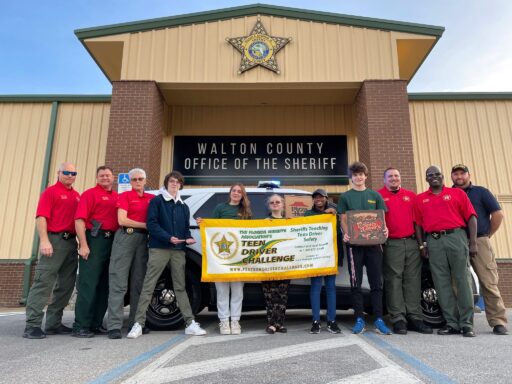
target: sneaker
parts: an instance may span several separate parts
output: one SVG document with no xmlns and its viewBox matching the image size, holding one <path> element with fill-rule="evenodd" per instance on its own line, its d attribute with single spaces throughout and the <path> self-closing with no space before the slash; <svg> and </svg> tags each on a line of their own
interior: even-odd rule
<svg viewBox="0 0 512 384">
<path fill-rule="evenodd" d="M 385 335 L 390 335 L 393 333 L 392 332 L 387 326 L 382 318 L 377 318 L 377 319 L 374 323 L 375 329 L 377 332 L 378 333 Z"/>
<path fill-rule="evenodd" d="M 503 325 L 497 325 L 493 327 L 493 333 L 496 335 L 508 335 L 508 331 L 506 327 Z"/>
<path fill-rule="evenodd" d="M 472 327 L 462 327 L 462 331 L 463 337 L 474 337 L 476 336 L 475 332 L 474 332 Z"/>
<path fill-rule="evenodd" d="M 45 330 L 45 333 L 48 335 L 67 334 L 71 334 L 73 329 L 62 324 L 61 323 L 58 327 L 54 328 L 50 328 Z"/>
<path fill-rule="evenodd" d="M 121 339 L 122 337 L 121 330 L 118 329 L 108 330 L 108 338 L 111 339 Z"/>
<path fill-rule="evenodd" d="M 46 336 L 45 331 L 44 333 L 40 327 L 31 327 L 27 326 L 24 331 L 23 336 L 23 338 L 32 339 L 44 339 Z"/>
<path fill-rule="evenodd" d="M 193 320 L 192 320 L 190 324 L 186 327 L 185 332 L 186 335 L 191 335 L 198 336 L 205 335 L 207 332 L 199 326 L 201 325 Z"/>
<path fill-rule="evenodd" d="M 96 335 L 106 335 L 108 334 L 108 330 L 102 326 L 98 327 L 95 327 L 91 328 L 91 331 Z"/>
<path fill-rule="evenodd" d="M 361 334 L 365 332 L 366 328 L 366 324 L 363 318 L 359 317 L 356 320 L 356 322 L 352 329 L 352 332 L 355 334 Z"/>
<path fill-rule="evenodd" d="M 425 324 L 422 320 L 410 320 L 408 323 L 408 329 L 419 333 L 426 334 L 431 334 L 433 333 L 433 329 L 429 326 Z"/>
<path fill-rule="evenodd" d="M 393 323 L 393 333 L 402 335 L 406 335 L 407 333 L 407 325 L 405 321 L 401 320 L 397 321 L 398 322 Z"/>
<path fill-rule="evenodd" d="M 229 320 L 223 320 L 225 321 L 220 321 L 219 326 L 219 330 L 221 335 L 230 335 L 231 333 L 231 329 L 230 325 Z"/>
<path fill-rule="evenodd" d="M 321 329 L 321 327 L 319 321 L 313 321 L 312 326 L 310 330 L 310 333 L 313 334 L 319 334 Z"/>
<path fill-rule="evenodd" d="M 335 321 L 328 321 L 327 324 L 327 330 L 331 333 L 337 334 L 341 333 L 341 329 L 340 329 Z"/>
<path fill-rule="evenodd" d="M 241 325 L 240 325 L 239 321 L 235 320 L 232 320 L 231 323 L 231 334 L 234 335 L 238 335 L 242 333 L 241 329 Z"/>
<path fill-rule="evenodd" d="M 443 328 L 439 329 L 438 328 L 437 334 L 440 335 L 453 335 L 457 334 L 457 335 L 461 333 L 459 329 L 456 329 L 448 325 L 445 325 Z"/>
<path fill-rule="evenodd" d="M 134 339 L 140 337 L 142 334 L 142 329 L 141 325 L 137 322 L 136 321 L 127 336 L 127 338 L 132 339 Z"/>
<path fill-rule="evenodd" d="M 80 328 L 78 329 L 73 329 L 71 336 L 78 338 L 90 338 L 94 337 L 94 333 L 90 330 L 87 328 Z"/>
</svg>

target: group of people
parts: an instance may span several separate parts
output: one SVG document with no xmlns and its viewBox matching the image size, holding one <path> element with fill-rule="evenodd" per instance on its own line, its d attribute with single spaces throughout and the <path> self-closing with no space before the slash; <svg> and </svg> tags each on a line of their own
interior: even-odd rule
<svg viewBox="0 0 512 384">
<path fill-rule="evenodd" d="M 72 163 L 64 163 L 59 166 L 57 182 L 42 193 L 36 213 L 36 224 L 40 240 L 40 258 L 36 268 L 34 281 L 27 300 L 26 313 L 26 324 L 23 337 L 31 339 L 43 339 L 46 335 L 67 334 L 81 338 L 89 338 L 99 334 L 108 334 L 109 339 L 120 339 L 124 313 L 124 298 L 129 286 L 130 291 L 129 338 L 135 338 L 150 331 L 145 327 L 146 312 L 158 279 L 166 265 L 170 266 L 174 292 L 186 325 L 185 334 L 202 335 L 207 334 L 195 320 L 185 288 L 185 245 L 195 243 L 189 228 L 190 211 L 188 207 L 180 197 L 179 190 L 183 187 L 184 179 L 180 172 L 173 171 L 164 178 L 164 185 L 157 196 L 145 192 L 146 172 L 138 167 L 129 171 L 129 176 L 132 189 L 119 195 L 112 189 L 114 178 L 112 168 L 105 166 L 98 167 L 96 173 L 97 185 L 80 195 L 72 188 L 78 172 Z M 73 292 L 78 267 L 79 271 L 75 309 L 75 320 L 71 328 L 62 324 L 63 311 Z M 43 311 L 51 296 L 46 315 L 45 331 L 42 330 Z M 103 328 L 103 320 L 108 309 L 107 328 Z"/>
<path fill-rule="evenodd" d="M 129 287 L 130 305 L 128 338 L 136 338 L 150 331 L 145 326 L 146 312 L 159 277 L 166 266 L 170 267 L 174 293 L 185 323 L 185 334 L 202 335 L 207 333 L 195 320 L 185 287 L 186 246 L 195 243 L 189 228 L 190 210 L 179 194 L 185 182 L 181 173 L 174 171 L 165 176 L 163 187 L 156 196 L 145 192 L 146 172 L 137 167 L 129 172 L 132 189 L 119 195 L 112 189 L 114 177 L 112 169 L 106 166 L 97 167 L 97 185 L 80 195 L 72 188 L 78 172 L 72 163 L 62 163 L 58 170 L 58 181 L 41 194 L 36 215 L 36 225 L 40 240 L 40 260 L 36 267 L 34 281 L 27 300 L 25 338 L 41 339 L 54 334 L 70 334 L 76 337 L 87 338 L 106 333 L 110 339 L 122 339 L 124 297 Z M 433 165 L 426 170 L 426 180 L 431 188 L 418 195 L 401 187 L 400 170 L 390 167 L 384 173 L 384 187 L 377 192 L 366 187 L 368 168 L 362 162 L 354 162 L 348 167 L 352 188 L 341 195 L 337 206 L 331 203 L 324 188 L 312 193 L 312 207 L 304 215 L 331 214 L 337 215 L 338 263 L 342 264 L 346 252 L 355 320 L 352 332 L 358 335 L 366 330 L 362 289 L 364 266 L 368 278 L 375 330 L 382 334 L 406 334 L 408 330 L 429 334 L 434 332 L 423 320 L 420 298 L 422 258 L 428 259 L 446 325 L 437 331 L 439 335 L 460 334 L 474 338 L 472 289 L 469 267 L 470 263 L 479 277 L 488 322 L 496 335 L 507 335 L 505 308 L 497 286 L 498 276 L 494 254 L 489 241 L 501 224 L 503 213 L 497 201 L 487 189 L 471 184 L 468 167 L 460 164 L 452 167 L 453 188 L 445 187 L 443 172 Z M 215 286 L 220 333 L 224 335 L 242 333 L 240 322 L 243 298 L 243 282 L 216 282 Z M 353 210 L 385 210 L 385 245 L 353 245 L 349 236 L 347 212 Z M 327 308 L 326 330 L 332 333 L 342 332 L 336 322 L 336 274 L 311 278 L 310 298 L 313 321 L 310 333 L 321 332 L 320 305 L 321 287 L 325 284 Z M 261 282 L 267 310 L 266 332 L 270 334 L 288 332 L 284 321 L 290 280 Z M 248 220 L 252 218 L 251 204 L 244 186 L 237 182 L 231 186 L 228 201 L 217 205 L 211 218 Z M 284 197 L 278 193 L 268 196 L 268 220 L 284 220 Z M 68 303 L 75 285 L 77 267 L 79 272 L 73 327 L 62 325 L 63 309 Z M 393 330 L 383 320 L 383 290 Z M 41 330 L 45 308 L 47 304 L 45 331 Z M 103 328 L 103 319 L 108 309 L 107 328 Z M 204 219 L 196 218 L 200 226 Z"/>
</svg>

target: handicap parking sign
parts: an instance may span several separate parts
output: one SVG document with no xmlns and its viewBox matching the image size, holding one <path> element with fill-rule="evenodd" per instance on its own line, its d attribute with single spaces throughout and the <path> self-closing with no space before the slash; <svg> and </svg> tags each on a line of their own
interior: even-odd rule
<svg viewBox="0 0 512 384">
<path fill-rule="evenodd" d="M 120 193 L 131 190 L 130 178 L 128 173 L 121 173 L 119 174 L 118 175 L 118 193 Z"/>
</svg>

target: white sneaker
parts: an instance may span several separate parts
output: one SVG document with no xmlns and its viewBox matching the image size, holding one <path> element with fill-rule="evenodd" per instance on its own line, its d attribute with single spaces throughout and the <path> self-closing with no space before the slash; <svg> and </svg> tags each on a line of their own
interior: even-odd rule
<svg viewBox="0 0 512 384">
<path fill-rule="evenodd" d="M 134 339 L 140 337 L 142 334 L 142 329 L 141 325 L 137 322 L 135 322 L 127 336 L 127 338 L 132 339 Z"/>
<path fill-rule="evenodd" d="M 187 326 L 185 330 L 185 334 L 190 335 L 198 336 L 205 335 L 207 332 L 199 326 L 201 325 L 193 320 L 192 321 L 189 326 Z"/>
<path fill-rule="evenodd" d="M 229 320 L 223 320 L 225 321 L 220 321 L 219 326 L 220 334 L 224 335 L 228 335 L 232 334 L 230 325 Z"/>
<path fill-rule="evenodd" d="M 232 320 L 231 323 L 231 334 L 236 335 L 237 335 L 241 334 L 241 327 L 239 321 L 235 320 Z"/>
</svg>

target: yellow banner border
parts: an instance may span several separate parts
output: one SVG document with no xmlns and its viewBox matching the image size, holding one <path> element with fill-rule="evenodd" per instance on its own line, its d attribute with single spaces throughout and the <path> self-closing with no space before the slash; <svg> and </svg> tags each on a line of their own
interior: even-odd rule
<svg viewBox="0 0 512 384">
<path fill-rule="evenodd" d="M 337 274 L 338 268 L 338 255 L 337 242 L 336 217 L 331 214 L 323 214 L 304 217 L 285 219 L 233 220 L 235 219 L 203 219 L 200 226 L 200 231 L 202 240 L 202 269 L 201 282 L 255 281 L 279 280 L 284 279 L 296 279 Z M 286 225 L 320 224 L 321 223 L 328 223 L 332 225 L 334 255 L 335 263 L 332 267 L 293 271 L 271 272 L 234 273 L 224 274 L 212 274 L 207 272 L 207 258 L 206 227 L 235 228 L 243 228 L 276 227 Z"/>
</svg>

